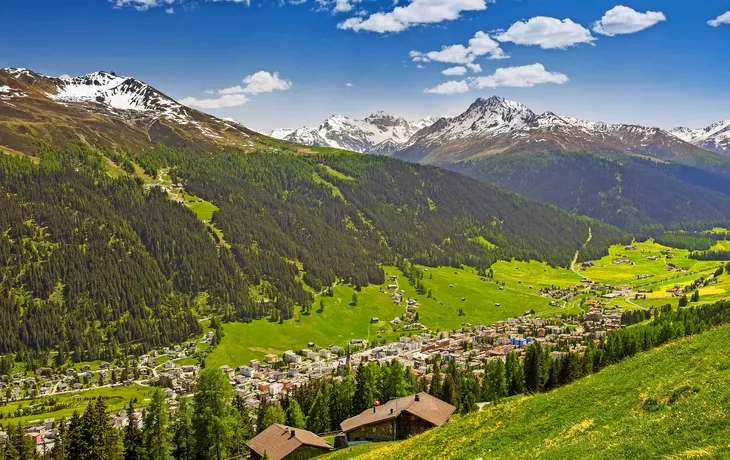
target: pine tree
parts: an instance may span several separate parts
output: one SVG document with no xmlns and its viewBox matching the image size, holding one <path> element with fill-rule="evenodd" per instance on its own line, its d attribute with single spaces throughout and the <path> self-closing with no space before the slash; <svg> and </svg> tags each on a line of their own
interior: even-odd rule
<svg viewBox="0 0 730 460">
<path fill-rule="evenodd" d="M 508 395 L 511 396 L 524 393 L 525 389 L 525 379 L 523 366 L 519 361 L 515 353 L 512 352 L 507 354 L 505 368 L 505 372 L 508 390 Z"/>
<path fill-rule="evenodd" d="M 490 382 L 492 400 L 497 402 L 508 395 L 508 389 L 506 375 L 505 364 L 499 359 L 492 364 L 489 375 L 484 377 Z"/>
<path fill-rule="evenodd" d="M 461 387 L 460 407 L 460 412 L 464 414 L 476 411 L 478 407 L 477 404 L 479 389 L 477 381 L 472 376 L 468 376 L 462 379 L 460 387 Z"/>
<path fill-rule="evenodd" d="M 356 375 L 356 389 L 354 403 L 354 412 L 359 413 L 373 406 L 374 401 L 380 399 L 380 368 L 377 364 L 371 363 L 359 365 Z"/>
<path fill-rule="evenodd" d="M 296 399 L 290 399 L 286 412 L 286 425 L 291 427 L 305 429 L 306 427 L 306 419 Z"/>
<path fill-rule="evenodd" d="M 280 404 L 276 403 L 269 403 L 265 409 L 261 427 L 259 429 L 259 433 L 265 430 L 269 427 L 274 424 L 284 424 L 286 421 L 286 414 Z"/>
<path fill-rule="evenodd" d="M 184 397 L 180 399 L 178 407 L 175 413 L 175 418 L 173 426 L 173 442 L 174 448 L 173 455 L 176 460 L 193 460 L 193 443 L 192 408 L 190 398 Z"/>
<path fill-rule="evenodd" d="M 231 435 L 232 409 L 230 402 L 232 398 L 232 391 L 228 381 L 220 370 L 207 368 L 200 372 L 198 380 L 198 387 L 193 399 L 193 410 L 192 421 L 194 446 L 193 457 L 200 460 L 222 460 L 226 455 L 226 447 L 229 443 L 229 439 Z"/>
<path fill-rule="evenodd" d="M 61 418 L 57 428 L 58 428 L 57 438 L 51 451 L 49 454 L 50 460 L 66 460 L 66 444 L 68 440 L 67 424 L 65 418 Z"/>
<path fill-rule="evenodd" d="M 380 395 L 383 403 L 393 399 L 396 399 L 407 395 L 408 391 L 406 387 L 404 374 L 405 370 L 400 362 L 396 360 L 394 360 L 389 363 L 381 367 L 382 378 Z"/>
<path fill-rule="evenodd" d="M 127 410 L 128 425 L 125 427 L 123 441 L 124 448 L 123 459 L 126 460 L 144 460 L 144 452 L 142 442 L 142 434 L 137 423 L 134 410 L 134 401 L 130 400 Z"/>
<path fill-rule="evenodd" d="M 84 435 L 81 418 L 77 411 L 74 411 L 70 420 L 67 436 L 67 446 L 66 453 L 68 459 L 82 459 L 86 458 L 86 445 L 87 441 Z"/>
<path fill-rule="evenodd" d="M 438 398 L 442 398 L 442 386 L 440 370 L 440 364 L 437 356 L 434 361 L 431 381 L 428 393 L 432 396 Z"/>
<path fill-rule="evenodd" d="M 161 389 L 157 389 L 153 393 L 150 404 L 144 412 L 143 423 L 143 431 L 142 436 L 146 460 L 172 460 L 172 441 L 171 439 L 172 435 L 169 424 L 169 409 Z"/>
<path fill-rule="evenodd" d="M 315 433 L 323 433 L 329 431 L 331 422 L 330 417 L 328 392 L 320 390 L 315 398 L 307 418 L 307 429 Z"/>
<path fill-rule="evenodd" d="M 354 401 L 356 389 L 356 381 L 352 373 L 347 370 L 341 381 L 335 387 L 333 391 L 331 414 L 333 421 L 337 423 L 345 420 L 355 415 L 354 408 Z"/>
<path fill-rule="evenodd" d="M 545 380 L 544 356 L 542 347 L 539 342 L 534 342 L 526 348 L 524 362 L 525 390 L 529 393 L 535 393 L 541 391 Z"/>
</svg>

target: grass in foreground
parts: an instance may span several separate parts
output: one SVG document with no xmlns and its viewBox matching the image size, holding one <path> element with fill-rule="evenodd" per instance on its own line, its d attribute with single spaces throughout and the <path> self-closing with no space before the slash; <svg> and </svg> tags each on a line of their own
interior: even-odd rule
<svg viewBox="0 0 730 460">
<path fill-rule="evenodd" d="M 555 459 L 577 458 L 610 459 L 660 458 L 673 459 L 698 458 L 728 458 L 730 454 L 730 426 L 727 422 L 730 408 L 730 362 L 726 356 L 727 344 L 730 339 L 730 327 L 722 327 L 639 355 L 572 384 L 545 394 L 520 398 L 466 417 L 417 437 L 398 443 L 364 446 L 337 452 L 326 459 L 425 459 L 532 458 Z"/>
</svg>

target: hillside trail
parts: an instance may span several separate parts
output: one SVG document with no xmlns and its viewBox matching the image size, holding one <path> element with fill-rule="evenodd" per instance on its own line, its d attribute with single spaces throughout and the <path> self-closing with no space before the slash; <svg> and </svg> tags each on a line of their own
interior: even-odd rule
<svg viewBox="0 0 730 460">
<path fill-rule="evenodd" d="M 570 270 L 583 279 L 583 278 L 591 280 L 585 276 L 577 271 L 575 267 L 579 256 L 580 250 L 584 248 L 592 239 L 592 229 L 590 226 L 588 229 L 588 236 L 581 248 L 577 250 L 571 263 Z"/>
</svg>

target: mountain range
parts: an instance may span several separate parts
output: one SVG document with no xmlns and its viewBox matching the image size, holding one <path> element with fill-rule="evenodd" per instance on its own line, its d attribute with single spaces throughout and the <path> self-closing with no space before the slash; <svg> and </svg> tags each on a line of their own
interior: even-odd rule
<svg viewBox="0 0 730 460">
<path fill-rule="evenodd" d="M 730 213 L 730 157 L 696 147 L 710 143 L 721 148 L 728 125 L 721 123 L 703 130 L 664 130 L 633 125 L 596 123 L 550 113 L 536 114 L 523 104 L 497 97 L 476 100 L 465 112 L 457 116 L 411 122 L 380 111 L 360 121 L 337 115 L 330 117 L 317 129 L 279 130 L 271 134 L 284 140 L 263 135 L 232 121 L 223 120 L 184 106 L 143 81 L 105 71 L 78 77 L 48 77 L 26 69 L 4 69 L 0 71 L 0 144 L 5 152 L 37 155 L 43 145 L 62 146 L 80 143 L 103 151 L 127 153 L 131 157 L 160 145 L 179 150 L 211 153 L 231 148 L 243 152 L 287 152 L 304 155 L 308 150 L 303 144 L 387 155 L 403 160 L 439 166 L 508 189 L 535 200 L 553 204 L 575 214 L 587 215 L 636 233 L 659 227 L 723 222 Z M 131 160 L 120 160 L 132 168 Z"/>
<path fill-rule="evenodd" d="M 21 350 L 68 350 L 82 360 L 113 359 L 124 344 L 137 351 L 184 341 L 201 330 L 197 315 L 216 314 L 230 321 L 251 321 L 263 318 L 281 322 L 295 318 L 295 306 L 311 309 L 314 295 L 342 279 L 356 287 L 385 283 L 383 266 L 407 259 L 426 266 L 470 266 L 484 268 L 501 259 L 537 260 L 568 267 L 579 249 L 582 257 L 592 259 L 605 255 L 610 244 L 630 242 L 630 235 L 609 224 L 569 213 L 451 171 L 377 155 L 366 155 L 345 151 L 319 151 L 262 135 L 237 124 L 187 108 L 144 82 L 105 71 L 74 78 L 51 78 L 26 69 L 3 69 L 0 78 L 0 355 Z"/>
<path fill-rule="evenodd" d="M 523 104 L 494 96 L 487 99 L 478 99 L 464 112 L 456 117 L 428 118 L 413 123 L 381 111 L 362 120 L 356 120 L 340 115 L 330 117 L 318 128 L 278 129 L 268 134 L 272 137 L 306 145 L 324 146 L 361 152 L 390 155 L 410 161 L 431 164 L 440 164 L 500 154 L 531 153 L 586 152 L 629 155 L 650 158 L 654 157 L 697 166 L 709 165 L 713 170 L 730 171 L 724 160 L 707 152 L 726 154 L 730 145 L 730 121 L 719 122 L 703 129 L 676 128 L 668 130 L 631 124 L 610 124 L 589 121 L 548 112 L 536 114 Z"/>
<path fill-rule="evenodd" d="M 361 120 L 352 119 L 339 114 L 329 117 L 317 128 L 307 127 L 296 129 L 277 129 L 267 134 L 272 137 L 300 144 L 348 150 L 363 153 L 389 155 L 403 147 L 415 133 L 433 124 L 438 119 L 434 117 L 428 117 L 414 122 L 379 111 Z"/>
<path fill-rule="evenodd" d="M 429 164 L 438 164 L 462 161 L 496 155 L 536 153 L 587 152 L 657 158 L 693 165 L 707 165 L 729 171 L 730 162 L 659 128 L 625 124 L 607 124 L 559 116 L 551 112 L 536 114 L 523 104 L 494 96 L 487 99 L 477 99 L 464 113 L 452 118 L 442 118 L 431 126 L 416 133 L 401 150 L 394 153 L 397 158 Z"/>
<path fill-rule="evenodd" d="M 730 120 L 725 120 L 713 124 L 705 128 L 695 129 L 682 127 L 669 130 L 668 132 L 685 141 L 707 150 L 727 155 L 730 155 Z"/>
</svg>

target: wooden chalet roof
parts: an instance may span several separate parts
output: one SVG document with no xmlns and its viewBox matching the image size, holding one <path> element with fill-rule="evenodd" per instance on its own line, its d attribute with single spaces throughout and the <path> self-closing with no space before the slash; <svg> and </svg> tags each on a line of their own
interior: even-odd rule
<svg viewBox="0 0 730 460">
<path fill-rule="evenodd" d="M 315 434 L 309 431 L 297 428 L 292 428 L 278 424 L 274 424 L 252 439 L 247 444 L 251 450 L 262 456 L 266 453 L 273 460 L 279 460 L 285 457 L 303 445 L 307 445 L 330 450 L 331 446 Z"/>
<path fill-rule="evenodd" d="M 436 426 L 438 426 L 446 422 L 455 411 L 455 407 L 447 403 L 424 392 L 390 401 L 387 403 L 378 407 L 367 409 L 360 414 L 344 421 L 340 426 L 343 431 L 348 432 L 352 431 L 360 427 L 379 423 L 397 418 L 402 412 L 406 412 L 418 417 Z"/>
</svg>

